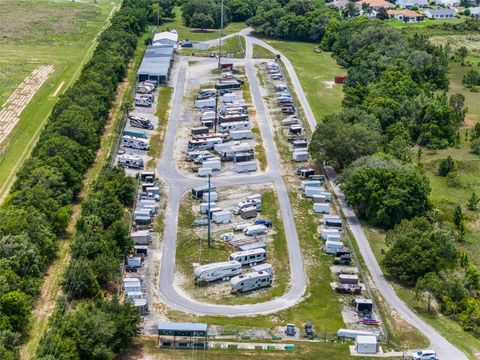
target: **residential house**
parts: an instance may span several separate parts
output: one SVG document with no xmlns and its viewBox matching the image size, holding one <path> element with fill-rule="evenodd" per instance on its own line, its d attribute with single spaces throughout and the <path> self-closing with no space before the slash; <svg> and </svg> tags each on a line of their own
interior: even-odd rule
<svg viewBox="0 0 480 360">
<path fill-rule="evenodd" d="M 457 7 L 460 5 L 461 1 L 459 0 L 435 0 L 435 4 L 438 5 L 452 8 Z"/>
<path fill-rule="evenodd" d="M 389 9 L 394 9 L 395 5 L 387 1 L 383 0 L 361 0 L 356 2 L 356 6 L 357 8 L 362 9 L 362 5 L 365 3 L 369 5 L 371 9 L 377 12 L 382 8 Z"/>
<path fill-rule="evenodd" d="M 424 15 L 423 15 L 419 13 L 408 9 L 396 10 L 389 9 L 387 12 L 391 18 L 393 18 L 403 22 L 408 23 L 420 22 L 424 20 Z"/>
<path fill-rule="evenodd" d="M 428 8 L 424 10 L 424 14 L 427 18 L 432 19 L 441 19 L 439 20 L 451 19 L 455 18 L 457 12 L 453 9 L 448 8 L 444 8 L 434 9 Z"/>
<path fill-rule="evenodd" d="M 414 7 L 419 8 L 426 8 L 430 5 L 429 4 L 428 0 L 397 0 L 396 3 L 397 6 L 402 9 L 410 9 Z"/>
</svg>

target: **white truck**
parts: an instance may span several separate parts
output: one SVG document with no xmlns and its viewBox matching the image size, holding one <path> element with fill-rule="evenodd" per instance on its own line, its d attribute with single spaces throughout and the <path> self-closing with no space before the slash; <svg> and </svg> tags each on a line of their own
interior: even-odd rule
<svg viewBox="0 0 480 360">
<path fill-rule="evenodd" d="M 256 265 L 265 261 L 266 259 L 266 250 L 261 248 L 249 250 L 244 251 L 240 251 L 232 253 L 229 257 L 229 261 L 237 261 L 241 264 L 245 266 L 246 265 Z"/>
<path fill-rule="evenodd" d="M 201 282 L 208 283 L 219 280 L 227 280 L 234 276 L 236 276 L 243 273 L 242 265 L 236 261 L 227 261 L 225 262 L 220 262 L 197 266 L 194 271 L 195 278 L 197 283 Z"/>
</svg>

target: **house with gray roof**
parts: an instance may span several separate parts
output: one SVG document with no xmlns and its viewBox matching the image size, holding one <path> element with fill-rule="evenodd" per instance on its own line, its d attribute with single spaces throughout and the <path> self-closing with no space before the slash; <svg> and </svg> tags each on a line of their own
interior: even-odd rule
<svg viewBox="0 0 480 360">
<path fill-rule="evenodd" d="M 397 6 L 402 9 L 410 9 L 414 7 L 421 8 L 426 8 L 430 5 L 429 4 L 428 0 L 397 0 L 396 3 Z"/>
<path fill-rule="evenodd" d="M 450 19 L 454 19 L 456 15 L 456 11 L 454 9 L 446 8 L 442 8 L 436 9 L 429 8 L 425 9 L 424 14 L 427 18 L 432 19 L 446 20 Z"/>
</svg>

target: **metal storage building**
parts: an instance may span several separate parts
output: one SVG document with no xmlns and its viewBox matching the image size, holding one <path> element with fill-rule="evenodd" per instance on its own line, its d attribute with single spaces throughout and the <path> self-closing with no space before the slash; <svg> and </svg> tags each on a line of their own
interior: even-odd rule
<svg viewBox="0 0 480 360">
<path fill-rule="evenodd" d="M 201 323 L 179 323 L 162 322 L 158 324 L 159 345 L 163 347 L 180 348 L 207 348 L 207 334 L 208 336 L 207 328 L 208 328 L 207 324 Z"/>
<path fill-rule="evenodd" d="M 377 352 L 377 340 L 376 336 L 372 335 L 358 335 L 356 338 L 355 344 L 355 348 L 358 354 L 376 354 Z"/>
<path fill-rule="evenodd" d="M 168 82 L 172 64 L 174 57 L 174 48 L 170 46 L 170 47 L 157 46 L 148 46 L 141 64 L 137 73 L 138 81 L 152 80 L 156 80 L 159 84 Z"/>
</svg>

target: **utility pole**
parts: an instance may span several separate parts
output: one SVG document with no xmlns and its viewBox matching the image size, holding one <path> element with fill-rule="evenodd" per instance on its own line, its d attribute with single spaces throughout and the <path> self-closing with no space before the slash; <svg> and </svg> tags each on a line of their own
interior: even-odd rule
<svg viewBox="0 0 480 360">
<path fill-rule="evenodd" d="M 211 174 L 208 174 L 208 229 L 207 236 L 208 248 L 212 247 L 211 246 L 211 211 L 210 213 L 211 205 L 211 191 L 210 193 L 211 187 Z"/>
<path fill-rule="evenodd" d="M 214 133 L 217 133 L 218 114 L 218 90 L 216 90 L 215 99 L 215 110 L 214 127 Z"/>
<path fill-rule="evenodd" d="M 221 20 L 220 18 L 221 24 L 220 34 L 219 49 L 218 68 L 219 69 L 221 69 L 221 65 L 222 49 L 222 44 L 223 30 L 224 12 L 224 0 L 221 0 Z"/>
</svg>

